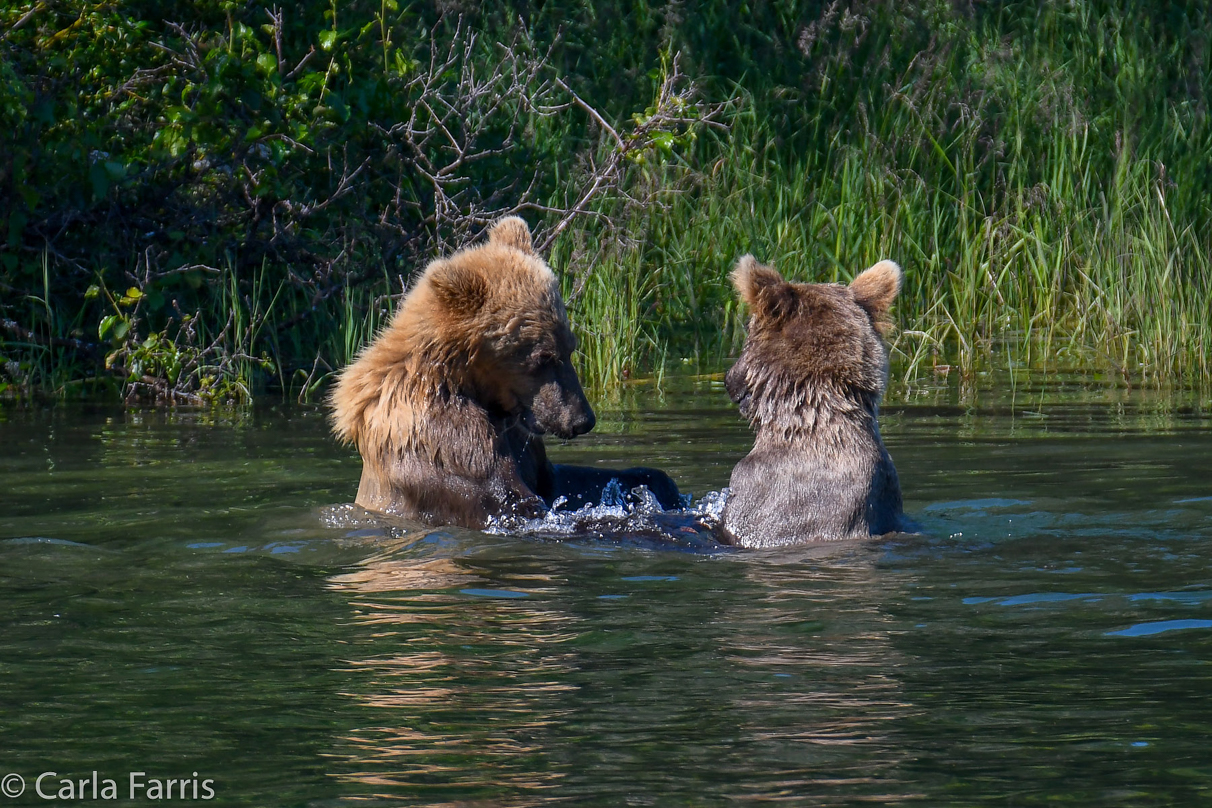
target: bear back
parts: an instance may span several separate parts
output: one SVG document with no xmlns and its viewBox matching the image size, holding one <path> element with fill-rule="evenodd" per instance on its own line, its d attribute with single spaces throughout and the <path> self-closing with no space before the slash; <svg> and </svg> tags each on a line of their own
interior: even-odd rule
<svg viewBox="0 0 1212 808">
<path fill-rule="evenodd" d="M 878 406 L 887 383 L 888 361 L 884 341 L 890 308 L 901 286 L 901 271 L 895 263 L 883 260 L 857 276 L 851 284 L 787 282 L 778 271 L 746 255 L 738 261 L 731 276 L 739 297 L 750 311 L 744 349 L 724 379 L 729 394 L 756 431 L 754 450 L 734 468 L 724 515 L 725 532 L 735 544 L 752 547 L 859 537 L 896 530 L 901 518 L 901 496 L 896 473 L 878 430 Z"/>
</svg>

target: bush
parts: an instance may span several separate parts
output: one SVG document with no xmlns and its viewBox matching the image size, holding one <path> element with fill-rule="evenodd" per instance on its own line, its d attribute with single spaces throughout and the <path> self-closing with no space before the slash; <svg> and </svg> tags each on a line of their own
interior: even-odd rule
<svg viewBox="0 0 1212 808">
<path fill-rule="evenodd" d="M 880 257 L 896 257 L 908 270 L 897 355 L 907 370 L 1053 359 L 1159 381 L 1208 377 L 1212 343 L 1210 236 L 1212 14 L 1203 3 L 1127 4 L 1090 0 L 1065 4 L 763 0 L 742 3 L 505 2 L 302 2 L 286 12 L 258 2 L 38 3 L 0 10 L 0 352 L 11 391 L 113 389 L 152 398 L 237 397 L 265 384 L 309 395 L 374 332 L 413 272 L 435 253 L 462 245 L 498 214 L 519 210 L 531 220 L 563 276 L 589 382 L 610 386 L 657 369 L 666 358 L 719 359 L 735 347 L 740 324 L 725 276 L 737 253 L 753 250 L 805 279 L 843 279 Z M 136 303 L 120 306 L 123 289 L 139 292 Z"/>
<path fill-rule="evenodd" d="M 551 219 L 552 235 L 566 228 L 596 196 L 617 190 L 628 165 L 648 153 L 670 157 L 703 112 L 670 63 L 644 90 L 657 104 L 617 131 L 567 84 L 552 60 L 550 46 L 538 47 L 522 25 L 504 20 L 484 33 L 459 16 L 400 8 L 394 0 L 342 4 L 304 2 L 288 13 L 277 7 L 205 0 L 197 3 L 41 5 L 7 12 L 8 35 L 0 48 L 4 106 L 0 108 L 0 191 L 6 212 L 0 268 L 9 352 L 25 348 L 27 377 L 87 373 L 97 356 L 67 351 L 66 335 L 115 337 L 107 366 L 117 368 L 152 336 L 192 355 L 211 355 L 211 370 L 234 383 L 214 389 L 237 391 L 249 388 L 239 356 L 274 355 L 253 365 L 278 368 L 278 383 L 287 387 L 292 370 L 342 364 L 356 348 L 348 330 L 364 335 L 408 277 L 432 253 L 460 245 L 502 213 L 520 211 Z M 205 376 L 199 371 L 160 385 L 154 398 L 190 398 Z M 87 290 L 130 287 L 140 294 L 128 311 Z M 147 390 L 138 373 L 126 376 L 128 394 Z"/>
</svg>

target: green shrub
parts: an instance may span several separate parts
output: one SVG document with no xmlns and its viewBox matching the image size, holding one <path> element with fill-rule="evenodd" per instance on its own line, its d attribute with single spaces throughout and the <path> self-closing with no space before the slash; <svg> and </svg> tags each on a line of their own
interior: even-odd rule
<svg viewBox="0 0 1212 808">
<path fill-rule="evenodd" d="M 188 3 L 25 3 L 0 10 L 0 358 L 9 394 L 138 391 L 124 360 L 144 354 L 138 369 L 185 397 L 240 398 L 268 386 L 309 396 L 371 336 L 414 271 L 436 253 L 462 245 L 503 211 L 518 210 L 531 220 L 565 279 L 588 382 L 608 388 L 659 371 L 667 360 L 719 361 L 737 347 L 741 323 L 725 276 L 739 253 L 752 251 L 802 279 L 846 279 L 879 257 L 893 257 L 907 269 L 895 355 L 906 372 L 997 363 L 1066 363 L 1159 382 L 1207 377 L 1212 334 L 1208 177 L 1212 169 L 1208 119 L 1212 14 L 1204 4 L 874 2 L 626 3 L 304 2 L 282 12 L 270 4 L 202 0 Z M 731 100 L 728 131 L 694 122 L 721 113 L 695 99 Z M 702 94 L 661 92 L 675 67 L 694 79 Z M 139 305 L 123 309 L 92 289 L 137 290 Z"/>
</svg>

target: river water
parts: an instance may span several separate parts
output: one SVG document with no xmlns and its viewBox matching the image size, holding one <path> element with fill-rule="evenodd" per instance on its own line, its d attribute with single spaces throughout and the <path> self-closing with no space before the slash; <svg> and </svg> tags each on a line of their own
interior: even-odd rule
<svg viewBox="0 0 1212 808">
<path fill-rule="evenodd" d="M 269 407 L 242 414 L 73 407 L 0 412 L 0 775 L 20 774 L 27 790 L 11 804 L 43 804 L 35 789 L 58 794 L 66 781 L 113 779 L 120 801 L 129 802 L 129 779 L 209 781 L 217 803 L 229 805 L 724 805 L 739 801 L 821 805 L 1192 805 L 1212 797 L 1212 417 L 1199 398 L 1045 379 L 975 391 L 941 388 L 887 407 L 881 423 L 912 514 L 924 534 L 856 545 L 744 553 L 710 545 L 570 536 L 560 539 L 382 526 L 347 506 L 357 488 L 359 460 L 330 439 L 319 408 Z M 722 487 L 752 438 L 717 381 L 683 382 L 661 397 L 640 388 L 614 408 L 601 405 L 596 433 L 548 450 L 558 462 L 660 465 L 697 497 Z M 93 803 L 88 783 L 67 796 Z M 151 802 L 144 784 L 132 804 Z"/>
</svg>

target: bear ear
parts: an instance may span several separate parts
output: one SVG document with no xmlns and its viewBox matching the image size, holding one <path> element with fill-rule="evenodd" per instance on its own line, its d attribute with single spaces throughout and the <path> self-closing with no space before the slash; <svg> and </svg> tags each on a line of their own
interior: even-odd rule
<svg viewBox="0 0 1212 808">
<path fill-rule="evenodd" d="M 789 314 L 794 307 L 794 294 L 779 272 L 772 267 L 761 264 L 751 255 L 747 254 L 739 259 L 731 274 L 731 278 L 740 298 L 750 309 L 753 313 L 763 318 L 780 318 Z"/>
<path fill-rule="evenodd" d="M 509 216 L 501 219 L 492 225 L 488 232 L 489 243 L 512 247 L 526 253 L 534 254 L 530 229 L 524 220 L 517 216 Z"/>
<path fill-rule="evenodd" d="M 755 311 L 761 307 L 759 302 L 762 292 L 785 282 L 775 268 L 760 264 L 751 254 L 746 254 L 738 260 L 730 276 L 735 287 L 742 301 Z"/>
<path fill-rule="evenodd" d="M 476 269 L 459 264 L 446 261 L 439 261 L 432 264 L 426 275 L 430 286 L 437 300 L 445 310 L 455 315 L 470 316 L 479 311 L 487 301 L 489 294 L 488 281 L 481 272 Z"/>
<path fill-rule="evenodd" d="M 892 304 L 901 288 L 903 273 L 897 264 L 887 259 L 872 266 L 857 276 L 851 283 L 849 287 L 853 293 L 856 301 L 871 317 L 878 327 L 885 322 Z"/>
</svg>

